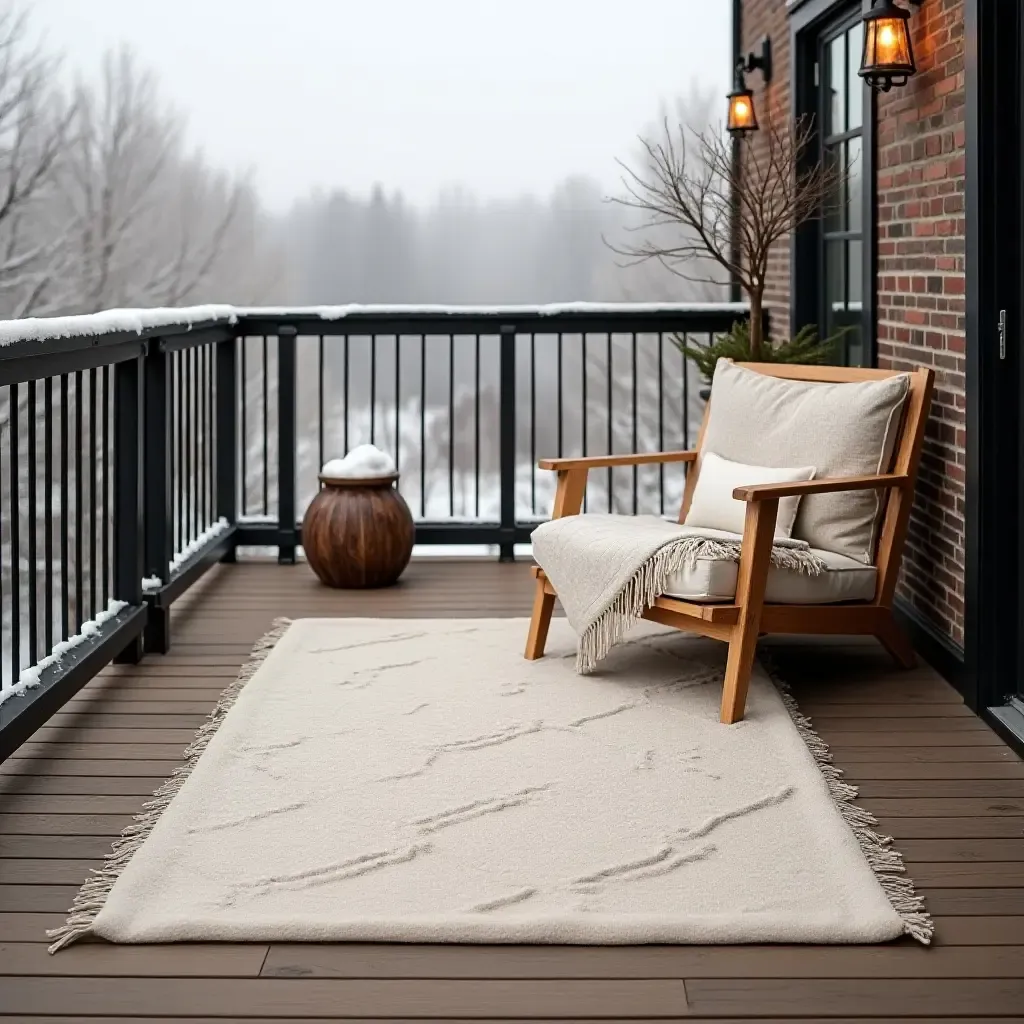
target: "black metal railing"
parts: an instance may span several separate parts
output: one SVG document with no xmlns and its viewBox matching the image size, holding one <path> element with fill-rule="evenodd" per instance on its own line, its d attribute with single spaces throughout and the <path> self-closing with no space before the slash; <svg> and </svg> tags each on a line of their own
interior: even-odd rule
<svg viewBox="0 0 1024 1024">
<path fill-rule="evenodd" d="M 341 307 L 337 309 L 234 311 L 213 306 L 180 314 L 119 314 L 0 324 L 0 593 L 0 759 L 7 756 L 105 664 L 170 648 L 170 605 L 216 561 L 233 559 L 238 546 L 273 546 L 282 562 L 294 561 L 305 507 L 316 492 L 321 463 L 363 442 L 389 451 L 401 472 L 400 487 L 415 516 L 417 544 L 490 545 L 506 560 L 550 509 L 554 482 L 536 470 L 536 457 L 687 447 L 693 442 L 703 408 L 696 373 L 680 344 L 727 329 L 746 312 L 742 305 L 571 305 L 548 307 Z M 664 514 L 678 507 L 684 480 L 681 466 L 602 471 L 594 476 L 587 498 L 589 509 Z"/>
</svg>

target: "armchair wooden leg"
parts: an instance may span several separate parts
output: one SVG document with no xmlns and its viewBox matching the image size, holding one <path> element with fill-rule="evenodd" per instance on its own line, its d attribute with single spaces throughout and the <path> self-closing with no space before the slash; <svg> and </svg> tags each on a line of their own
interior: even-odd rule
<svg viewBox="0 0 1024 1024">
<path fill-rule="evenodd" d="M 550 623 L 554 607 L 555 595 L 545 591 L 545 579 L 539 578 L 536 582 L 535 596 L 524 657 L 528 660 L 536 660 L 543 656 Z"/>
<path fill-rule="evenodd" d="M 730 640 L 720 713 L 720 721 L 725 724 L 734 724 L 743 718 L 759 630 L 763 600 L 770 560 L 778 506 L 778 500 L 748 502 L 745 517 L 743 540 L 737 580 L 736 601 L 740 608 L 739 620 L 734 627 Z"/>
<path fill-rule="evenodd" d="M 752 634 L 737 629 L 737 633 L 729 643 L 729 647 L 720 713 L 720 719 L 723 724 L 734 724 L 743 718 L 758 636 L 756 628 Z"/>
<path fill-rule="evenodd" d="M 911 669 L 917 666 L 917 656 L 909 637 L 903 628 L 897 622 L 891 612 L 886 612 L 879 619 L 875 634 L 878 640 L 898 665 L 905 669 Z"/>
</svg>

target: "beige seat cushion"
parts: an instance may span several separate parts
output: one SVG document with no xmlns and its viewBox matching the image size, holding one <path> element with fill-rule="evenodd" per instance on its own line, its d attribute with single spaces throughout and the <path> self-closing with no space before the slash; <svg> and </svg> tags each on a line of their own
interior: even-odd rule
<svg viewBox="0 0 1024 1024">
<path fill-rule="evenodd" d="M 710 411 L 701 452 L 713 452 L 724 458 L 753 465 L 779 467 L 816 466 L 815 479 L 880 473 L 889 469 L 910 379 L 906 373 L 878 380 L 835 384 L 789 380 L 766 375 L 720 359 L 713 378 Z M 792 536 L 807 541 L 812 547 L 836 552 L 865 563 L 872 561 L 881 503 L 880 491 L 869 491 L 805 495 L 801 501 Z"/>
<path fill-rule="evenodd" d="M 857 601 L 869 601 L 874 598 L 877 570 L 850 557 L 820 549 L 812 549 L 827 564 L 827 571 L 815 577 L 773 567 L 768 570 L 765 602 L 788 604 L 824 604 Z M 669 578 L 664 593 L 669 596 L 692 601 L 711 602 L 732 601 L 735 597 L 738 568 L 738 562 L 708 558 L 698 558 L 693 568 L 682 569 Z"/>
</svg>

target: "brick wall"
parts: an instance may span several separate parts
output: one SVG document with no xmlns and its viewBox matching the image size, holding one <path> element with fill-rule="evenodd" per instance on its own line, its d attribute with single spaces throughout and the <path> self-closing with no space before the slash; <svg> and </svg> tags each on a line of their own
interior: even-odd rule
<svg viewBox="0 0 1024 1024">
<path fill-rule="evenodd" d="M 780 117 L 789 117 L 791 98 L 791 70 L 788 17 L 784 0 L 745 0 L 742 25 L 744 54 L 753 50 L 760 53 L 760 40 L 767 34 L 772 40 L 772 78 L 766 87 L 758 70 L 747 76 L 747 84 L 755 93 L 755 108 L 762 124 L 770 110 Z M 769 258 L 769 276 L 765 294 L 765 307 L 771 316 L 771 332 L 776 337 L 788 337 L 790 322 L 790 243 L 786 238 L 774 247 Z M 756 134 L 750 141 L 751 146 L 757 147 L 760 138 Z"/>
<path fill-rule="evenodd" d="M 877 342 L 878 366 L 900 369 L 923 365 L 936 370 L 936 388 L 899 591 L 937 630 L 962 646 L 964 623 L 965 469 L 965 103 L 963 57 L 963 0 L 927 0 L 913 9 L 910 24 L 919 72 L 906 86 L 878 96 L 876 112 L 876 149 L 878 212 Z M 785 0 L 745 0 L 743 20 L 743 45 L 750 50 L 765 33 L 771 34 L 776 68 L 766 97 L 756 74 L 750 77 L 759 101 L 789 111 L 791 65 Z M 789 244 L 774 257 L 769 297 L 775 330 L 789 322 Z"/>
<path fill-rule="evenodd" d="M 924 364 L 936 370 L 936 387 L 900 587 L 920 612 L 962 646 L 964 618 L 965 477 L 965 105 L 963 48 L 963 0 L 928 0 L 911 15 L 913 42 L 919 73 L 903 88 L 878 97 L 876 145 L 878 204 L 878 364 L 898 368 Z"/>
</svg>

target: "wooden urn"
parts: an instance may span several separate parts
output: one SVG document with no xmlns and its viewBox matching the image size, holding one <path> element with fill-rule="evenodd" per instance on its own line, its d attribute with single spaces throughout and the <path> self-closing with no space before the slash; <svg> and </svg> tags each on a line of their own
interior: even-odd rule
<svg viewBox="0 0 1024 1024">
<path fill-rule="evenodd" d="M 359 479 L 320 477 L 321 489 L 307 509 L 302 526 L 302 545 L 308 562 L 320 580 L 330 587 L 352 589 L 382 587 L 396 582 L 409 561 L 414 541 L 414 524 L 409 508 L 396 487 L 399 476 L 395 473 L 386 476 Z"/>
</svg>

